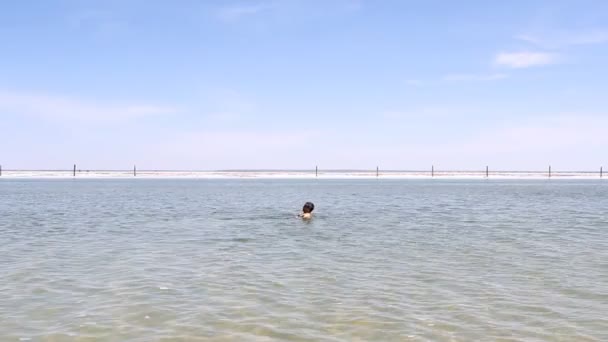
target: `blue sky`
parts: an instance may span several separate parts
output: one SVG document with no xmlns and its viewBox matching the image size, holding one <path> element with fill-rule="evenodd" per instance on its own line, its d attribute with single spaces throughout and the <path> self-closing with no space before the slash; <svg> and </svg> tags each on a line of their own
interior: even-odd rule
<svg viewBox="0 0 608 342">
<path fill-rule="evenodd" d="M 0 164 L 7 168 L 69 168 L 74 162 L 84 169 L 127 169 L 136 163 L 140 169 L 315 168 L 348 168 L 427 169 L 433 164 L 440 169 L 532 169 L 595 170 L 608 162 L 608 1 L 374 1 L 338 0 L 316 1 L 108 1 L 16 1 L 0 3 Z"/>
</svg>

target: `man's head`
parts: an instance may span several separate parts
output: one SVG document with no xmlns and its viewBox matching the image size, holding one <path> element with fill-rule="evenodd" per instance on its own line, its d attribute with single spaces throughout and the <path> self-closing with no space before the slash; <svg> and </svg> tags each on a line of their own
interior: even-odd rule
<svg viewBox="0 0 608 342">
<path fill-rule="evenodd" d="M 303 207 L 303 209 L 302 209 L 304 213 L 311 213 L 314 209 L 314 204 L 311 202 L 306 202 Z"/>
</svg>

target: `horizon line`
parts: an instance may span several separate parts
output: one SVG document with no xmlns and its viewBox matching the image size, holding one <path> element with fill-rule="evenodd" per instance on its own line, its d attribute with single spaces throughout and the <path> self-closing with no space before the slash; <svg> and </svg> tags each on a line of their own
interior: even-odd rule
<svg viewBox="0 0 608 342">
<path fill-rule="evenodd" d="M 555 169 L 550 165 L 547 169 L 537 170 L 524 169 L 520 170 L 512 169 L 492 169 L 488 168 L 472 169 L 441 169 L 432 167 L 428 169 L 390 169 L 372 168 L 368 169 L 358 168 L 350 168 L 344 169 L 334 168 L 323 169 L 319 168 L 303 169 L 296 168 L 292 169 L 268 168 L 270 169 L 246 169 L 242 168 L 228 169 L 138 169 L 136 167 L 129 169 L 88 169 L 76 168 L 76 172 L 133 172 L 135 168 L 139 172 L 314 172 L 375 172 L 379 171 L 386 172 L 481 172 L 506 172 L 521 173 L 526 172 L 531 173 L 552 172 L 575 173 L 600 173 L 603 169 L 603 165 L 595 170 L 563 170 Z M 75 168 L 65 169 L 15 169 L 3 168 L 0 164 L 0 170 L 8 172 L 73 172 Z"/>
</svg>

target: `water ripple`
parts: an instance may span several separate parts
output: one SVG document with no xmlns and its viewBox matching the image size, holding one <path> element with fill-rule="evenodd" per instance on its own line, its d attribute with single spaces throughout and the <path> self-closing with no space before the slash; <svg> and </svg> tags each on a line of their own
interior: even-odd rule
<svg viewBox="0 0 608 342">
<path fill-rule="evenodd" d="M 402 181 L 158 180 L 36 180 L 0 181 L 0 337 L 1 341 L 473 341 L 608 341 L 608 233 L 608 189 L 602 182 L 582 181 L 545 182 L 541 181 Z M 307 223 L 295 218 L 296 211 L 306 199 L 317 203 L 317 218 Z"/>
</svg>

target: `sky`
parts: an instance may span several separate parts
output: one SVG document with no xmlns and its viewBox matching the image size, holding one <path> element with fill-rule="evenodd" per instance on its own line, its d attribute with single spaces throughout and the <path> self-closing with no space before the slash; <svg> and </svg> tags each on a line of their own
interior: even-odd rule
<svg viewBox="0 0 608 342">
<path fill-rule="evenodd" d="M 74 163 L 84 169 L 168 169 L 178 170 L 259 169 L 358 169 L 421 170 L 425 169 L 474 170 L 544 170 L 551 164 L 554 170 L 598 170 L 608 162 L 608 1 L 535 1 L 400 1 L 333 0 L 235 1 L 58 0 L 54 1 L 0 1 L 0 164 L 6 169 L 70 169 Z"/>
</svg>

